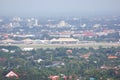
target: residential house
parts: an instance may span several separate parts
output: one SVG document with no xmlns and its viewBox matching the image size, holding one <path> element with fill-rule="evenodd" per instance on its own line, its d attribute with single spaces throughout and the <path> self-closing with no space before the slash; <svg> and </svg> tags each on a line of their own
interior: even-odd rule
<svg viewBox="0 0 120 80">
<path fill-rule="evenodd" d="M 59 80 L 59 76 L 49 76 L 49 79 L 54 80 Z"/>
<path fill-rule="evenodd" d="M 119 57 L 115 56 L 109 55 L 108 58 L 109 59 L 115 59 Z"/>
<path fill-rule="evenodd" d="M 14 77 L 19 78 L 19 77 L 15 72 L 11 71 L 7 74 L 6 75 L 5 77 L 12 78 Z"/>
</svg>

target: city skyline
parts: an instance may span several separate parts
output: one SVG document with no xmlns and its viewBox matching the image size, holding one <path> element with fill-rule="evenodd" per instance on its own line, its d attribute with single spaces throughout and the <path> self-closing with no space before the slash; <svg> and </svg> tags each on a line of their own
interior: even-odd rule
<svg viewBox="0 0 120 80">
<path fill-rule="evenodd" d="M 91 16 L 96 15 L 119 15 L 120 11 L 120 4 L 119 6 L 120 0 L 89 0 L 91 1 L 87 0 L 0 0 L 0 16 L 84 16 L 88 15 L 86 16 L 93 15 Z"/>
</svg>

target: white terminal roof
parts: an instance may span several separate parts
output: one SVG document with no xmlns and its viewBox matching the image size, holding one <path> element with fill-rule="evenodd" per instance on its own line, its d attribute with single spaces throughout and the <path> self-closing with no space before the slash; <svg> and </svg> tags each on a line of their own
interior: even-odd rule
<svg viewBox="0 0 120 80">
<path fill-rule="evenodd" d="M 52 39 L 51 41 L 78 41 L 78 39 L 70 38 L 60 38 L 56 39 Z"/>
</svg>

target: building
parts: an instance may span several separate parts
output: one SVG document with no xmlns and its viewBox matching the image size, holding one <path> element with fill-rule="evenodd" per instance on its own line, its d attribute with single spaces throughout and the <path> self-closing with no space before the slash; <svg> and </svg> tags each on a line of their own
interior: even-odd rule
<svg viewBox="0 0 120 80">
<path fill-rule="evenodd" d="M 115 56 L 109 55 L 108 58 L 109 59 L 115 59 L 119 57 Z"/>
<path fill-rule="evenodd" d="M 18 78 L 19 77 L 15 72 L 11 71 L 7 74 L 6 75 L 5 77 L 11 78 L 15 77 Z"/>
<path fill-rule="evenodd" d="M 26 51 L 31 51 L 35 49 L 33 48 L 24 48 L 21 50 Z"/>
<path fill-rule="evenodd" d="M 67 52 L 65 53 L 72 53 L 73 51 L 69 49 L 65 51 Z"/>
<path fill-rule="evenodd" d="M 81 55 L 82 58 L 87 59 L 90 57 L 90 53 L 86 53 L 88 54 Z"/>
<path fill-rule="evenodd" d="M 12 44 L 13 42 L 13 44 L 17 41 L 10 39 L 5 39 L 7 40 L 2 40 L 2 43 L 8 44 L 11 43 Z"/>
<path fill-rule="evenodd" d="M 69 26 L 67 25 L 69 24 L 64 21 L 60 21 L 57 25 L 57 27 L 64 27 Z"/>
<path fill-rule="evenodd" d="M 59 80 L 59 76 L 49 76 L 49 79 L 52 80 Z"/>
<path fill-rule="evenodd" d="M 28 38 L 28 39 L 21 40 L 23 41 L 23 43 L 27 44 L 31 44 L 35 41 L 33 40 Z"/>
<path fill-rule="evenodd" d="M 70 38 L 57 38 L 59 39 L 54 39 L 50 40 L 50 43 L 53 44 L 76 44 L 80 41 L 78 39 Z"/>
</svg>

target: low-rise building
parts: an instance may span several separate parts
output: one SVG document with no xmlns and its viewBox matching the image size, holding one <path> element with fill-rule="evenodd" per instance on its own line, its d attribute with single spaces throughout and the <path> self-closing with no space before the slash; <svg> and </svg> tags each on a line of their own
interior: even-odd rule
<svg viewBox="0 0 120 80">
<path fill-rule="evenodd" d="M 115 56 L 109 55 L 108 58 L 109 59 L 115 59 L 119 57 Z"/>
<path fill-rule="evenodd" d="M 57 38 L 59 39 L 54 39 L 50 40 L 50 43 L 53 44 L 76 44 L 80 41 L 78 39 L 70 38 Z"/>
<path fill-rule="evenodd" d="M 6 75 L 5 77 L 11 78 L 15 77 L 18 78 L 19 77 L 15 72 L 11 71 L 7 74 Z"/>
<path fill-rule="evenodd" d="M 31 51 L 35 48 L 24 48 L 21 50 L 26 51 Z"/>
</svg>

